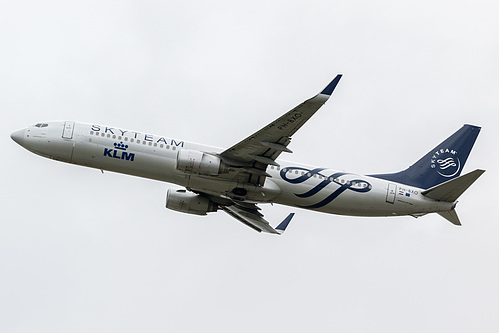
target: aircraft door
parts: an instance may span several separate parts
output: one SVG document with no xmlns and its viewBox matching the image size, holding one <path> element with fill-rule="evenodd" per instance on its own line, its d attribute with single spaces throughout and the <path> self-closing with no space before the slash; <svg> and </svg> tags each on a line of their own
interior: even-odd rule
<svg viewBox="0 0 499 333">
<path fill-rule="evenodd" d="M 395 201 L 396 192 L 397 188 L 397 185 L 393 184 L 389 183 L 391 184 L 388 184 L 387 194 L 386 198 L 386 202 L 391 203 L 393 204 Z"/>
<path fill-rule="evenodd" d="M 66 121 L 64 124 L 63 132 L 62 134 L 62 138 L 68 139 L 72 139 L 73 137 L 74 126 L 75 122 L 71 121 Z"/>
</svg>

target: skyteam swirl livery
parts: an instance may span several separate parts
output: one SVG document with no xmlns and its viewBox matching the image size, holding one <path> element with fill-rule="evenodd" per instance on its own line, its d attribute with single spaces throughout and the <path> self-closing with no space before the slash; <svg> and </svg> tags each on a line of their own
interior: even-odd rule
<svg viewBox="0 0 499 333">
<path fill-rule="evenodd" d="M 278 160 L 281 153 L 292 153 L 288 146 L 294 133 L 301 128 L 330 97 L 341 79 L 341 75 L 337 75 L 322 91 L 240 142 L 226 149 L 202 145 L 170 137 L 157 135 L 97 124 L 78 123 L 73 121 L 42 122 L 11 134 L 11 139 L 33 153 L 59 161 L 177 184 L 182 188 L 167 190 L 166 207 L 179 212 L 201 215 L 221 210 L 257 231 L 282 234 L 295 214 L 291 212 L 276 228 L 272 227 L 260 211 L 259 204 L 273 203 L 328 213 L 355 216 L 410 216 L 419 217 L 429 213 L 437 213 L 455 225 L 461 224 L 455 210 L 457 199 L 484 171 L 479 169 L 461 176 L 463 168 L 480 131 L 480 126 L 465 125 L 407 169 L 396 173 L 384 174 L 361 175 L 320 167 L 314 167 Z"/>
</svg>

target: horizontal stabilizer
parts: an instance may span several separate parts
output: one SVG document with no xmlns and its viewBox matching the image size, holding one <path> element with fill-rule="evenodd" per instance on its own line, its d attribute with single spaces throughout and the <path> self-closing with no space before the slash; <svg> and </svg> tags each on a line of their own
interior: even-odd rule
<svg viewBox="0 0 499 333">
<path fill-rule="evenodd" d="M 438 214 L 447 220 L 455 225 L 457 225 L 461 226 L 461 223 L 455 209 L 451 209 L 453 210 L 442 212 L 438 212 Z"/>
<path fill-rule="evenodd" d="M 478 169 L 467 174 L 451 180 L 422 192 L 422 194 L 429 198 L 436 200 L 448 202 L 453 202 L 470 186 L 486 171 Z M 457 213 L 456 216 L 457 219 Z"/>
</svg>

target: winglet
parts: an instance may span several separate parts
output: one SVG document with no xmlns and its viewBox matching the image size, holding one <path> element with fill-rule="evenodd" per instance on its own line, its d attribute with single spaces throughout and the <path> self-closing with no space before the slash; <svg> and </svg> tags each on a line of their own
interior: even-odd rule
<svg viewBox="0 0 499 333">
<path fill-rule="evenodd" d="M 342 74 L 338 74 L 323 90 L 320 94 L 326 95 L 330 96 L 333 92 L 340 80 L 342 76 Z"/>
<path fill-rule="evenodd" d="M 282 234 L 285 230 L 289 224 L 295 213 L 291 213 L 274 229 L 279 233 L 277 234 Z"/>
</svg>

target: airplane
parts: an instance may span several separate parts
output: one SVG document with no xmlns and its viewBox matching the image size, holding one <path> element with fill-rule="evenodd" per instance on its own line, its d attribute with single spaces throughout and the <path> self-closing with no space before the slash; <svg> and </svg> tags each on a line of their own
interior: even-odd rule
<svg viewBox="0 0 499 333">
<path fill-rule="evenodd" d="M 259 232 L 282 234 L 293 217 L 292 212 L 275 228 L 265 219 L 258 204 L 278 204 L 332 214 L 373 217 L 406 216 L 420 217 L 429 213 L 437 213 L 455 225 L 462 225 L 455 209 L 459 196 L 486 171 L 478 169 L 461 176 L 462 171 L 481 128 L 473 125 L 465 125 L 405 170 L 396 173 L 363 175 L 277 160 L 281 153 L 292 153 L 288 146 L 294 133 L 302 127 L 331 96 L 342 76 L 338 74 L 320 93 L 305 101 L 250 136 L 226 149 L 208 146 L 168 137 L 103 125 L 63 121 L 44 122 L 13 132 L 10 137 L 24 148 L 38 155 L 59 161 L 104 170 L 177 184 L 181 189 L 167 189 L 166 208 L 179 212 L 201 215 L 222 210 L 237 220 Z"/>
</svg>

